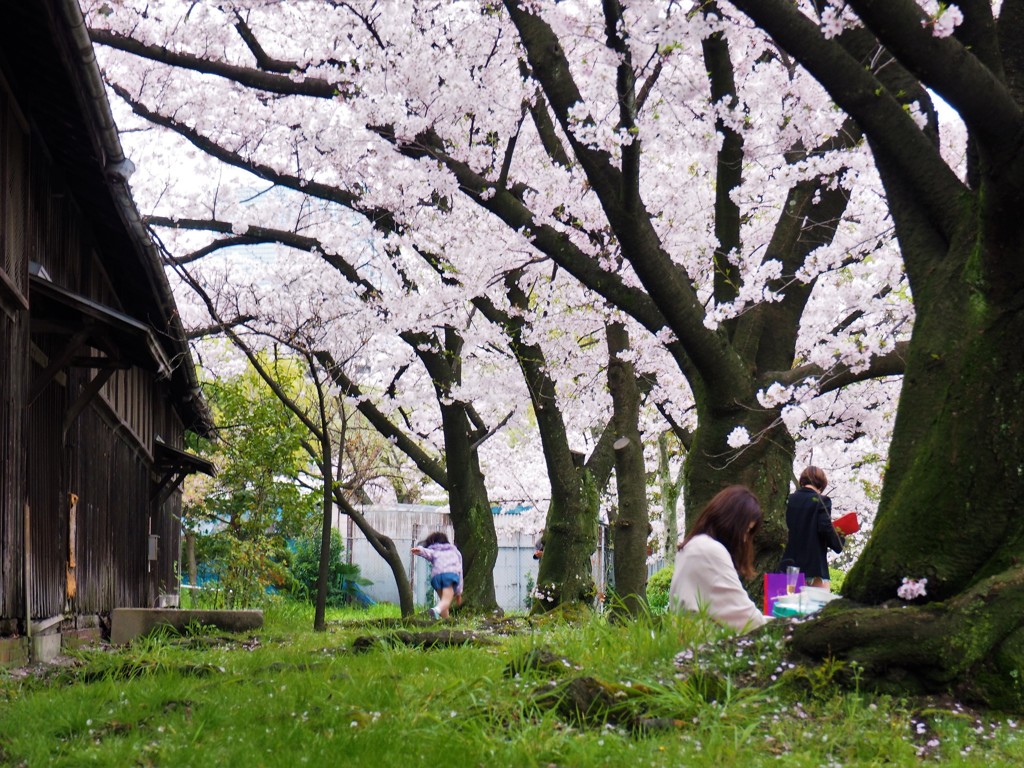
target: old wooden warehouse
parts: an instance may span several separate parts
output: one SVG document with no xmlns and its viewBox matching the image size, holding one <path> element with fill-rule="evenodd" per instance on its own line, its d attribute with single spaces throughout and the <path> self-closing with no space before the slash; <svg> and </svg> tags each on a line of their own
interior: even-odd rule
<svg viewBox="0 0 1024 768">
<path fill-rule="evenodd" d="M 180 530 L 180 482 L 188 472 L 209 471 L 211 466 L 182 450 L 185 431 L 208 432 L 209 423 L 172 295 L 157 253 L 130 197 L 127 179 L 131 166 L 123 154 L 77 0 L 0 0 L 0 273 L 0 639 L 41 656 L 81 633 L 98 634 L 108 613 L 116 607 L 146 607 L 172 601 L 177 588 Z"/>
</svg>

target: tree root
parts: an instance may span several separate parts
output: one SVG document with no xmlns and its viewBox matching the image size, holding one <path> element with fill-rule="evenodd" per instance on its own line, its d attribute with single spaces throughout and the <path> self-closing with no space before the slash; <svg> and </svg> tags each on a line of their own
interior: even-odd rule
<svg viewBox="0 0 1024 768">
<path fill-rule="evenodd" d="M 400 645 L 430 649 L 441 647 L 455 647 L 468 645 L 481 646 L 495 645 L 496 641 L 471 631 L 457 630 L 438 630 L 425 632 L 395 631 L 382 636 L 361 636 L 356 638 L 353 643 L 353 650 L 359 652 L 368 651 L 378 647 Z"/>
<path fill-rule="evenodd" d="M 985 580 L 966 591 L 943 602 L 915 606 L 888 604 L 866 608 L 843 600 L 830 604 L 820 617 L 794 626 L 789 646 L 796 653 L 814 660 L 836 659 L 846 662 L 848 681 L 893 694 L 933 694 L 950 693 L 968 701 L 1011 711 L 1024 712 L 1024 567 L 1017 567 Z"/>
</svg>

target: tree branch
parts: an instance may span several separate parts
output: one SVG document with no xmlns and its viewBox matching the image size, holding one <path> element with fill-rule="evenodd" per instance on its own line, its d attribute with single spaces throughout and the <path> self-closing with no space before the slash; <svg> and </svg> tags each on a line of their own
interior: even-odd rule
<svg viewBox="0 0 1024 768">
<path fill-rule="evenodd" d="M 403 430 L 399 429 L 366 398 L 359 387 L 345 374 L 343 369 L 328 351 L 320 350 L 313 353 L 334 382 L 345 395 L 356 400 L 356 407 L 373 427 L 413 461 L 419 469 L 441 487 L 447 489 L 448 485 L 447 473 L 438 461 L 429 455 L 417 444 L 408 437 Z"/>
<path fill-rule="evenodd" d="M 368 208 L 362 205 L 359 196 L 336 187 L 304 179 L 278 170 L 270 166 L 247 159 L 235 152 L 226 148 L 192 128 L 170 117 L 150 109 L 137 100 L 124 88 L 116 84 L 109 84 L 113 91 L 129 105 L 136 114 L 155 124 L 173 131 L 193 144 L 196 148 L 233 167 L 239 168 L 269 182 L 324 200 L 337 203 L 362 215 L 376 228 L 387 233 L 398 233 L 402 231 L 392 211 L 378 208 Z"/>
<path fill-rule="evenodd" d="M 120 50 L 159 63 L 200 73 L 218 76 L 252 89 L 284 95 L 308 96 L 322 99 L 349 98 L 354 94 L 349 89 L 352 84 L 341 81 L 337 82 L 305 76 L 294 78 L 289 74 L 279 74 L 281 67 L 288 67 L 289 71 L 300 72 L 300 67 L 279 61 L 275 70 L 270 72 L 208 59 L 191 54 L 172 51 L 164 47 L 142 43 L 130 37 L 104 29 L 93 28 L 88 31 L 94 43 Z"/>
<path fill-rule="evenodd" d="M 716 302 L 723 303 L 734 300 L 738 294 L 741 278 L 738 267 L 727 259 L 730 253 L 740 249 L 740 212 L 738 203 L 732 199 L 732 192 L 741 186 L 744 151 L 743 137 L 719 116 L 715 121 L 715 129 L 722 137 L 722 144 L 718 151 L 716 161 L 714 224 L 717 245 L 714 254 L 714 294 Z M 702 51 L 709 82 L 711 105 L 732 111 L 738 107 L 734 74 L 728 42 L 719 30 L 702 41 Z M 720 15 L 716 3 L 712 2 L 702 8 L 702 15 Z"/>
<path fill-rule="evenodd" d="M 561 232 L 548 225 L 537 223 L 531 210 L 510 191 L 499 188 L 479 175 L 464 163 L 429 145 L 426 140 L 407 146 L 400 143 L 394 135 L 382 129 L 377 129 L 381 136 L 394 143 L 400 151 L 412 157 L 419 157 L 426 153 L 443 164 L 453 173 L 469 199 L 495 215 L 512 229 L 527 232 L 533 246 L 590 288 L 634 318 L 655 335 L 669 326 L 665 317 L 647 292 L 625 284 L 619 276 L 606 270 L 594 259 L 583 252 Z M 687 376 L 700 376 L 688 352 L 688 334 L 676 333 L 682 340 L 667 342 L 666 347 Z M 694 347 L 705 343 L 698 339 L 708 333 L 701 322 L 696 322 L 691 328 Z"/>
<path fill-rule="evenodd" d="M 225 333 L 229 329 L 248 323 L 256 319 L 255 315 L 243 314 L 229 320 L 223 320 L 211 325 L 191 329 L 185 333 L 186 340 L 191 341 L 198 339 Z"/>
<path fill-rule="evenodd" d="M 1002 81 L 963 44 L 954 37 L 938 38 L 931 33 L 930 19 L 913 0 L 849 0 L 849 4 L 865 24 L 906 68 L 957 110 L 971 130 L 985 144 L 995 147 L 1015 147 L 1024 122 L 1024 114 Z"/>
<path fill-rule="evenodd" d="M 504 426 L 505 426 L 514 414 L 514 411 L 510 411 L 500 422 L 480 436 L 471 444 L 470 449 L 471 451 L 475 451 L 487 440 L 499 431 Z"/>
<path fill-rule="evenodd" d="M 264 243 L 278 243 L 299 250 L 316 254 L 333 267 L 354 286 L 358 288 L 363 299 L 378 299 L 383 296 L 378 288 L 360 275 L 355 267 L 335 253 L 328 251 L 318 239 L 279 229 L 249 225 L 245 234 L 217 240 L 185 256 L 173 259 L 174 265 L 185 265 L 220 249 L 241 245 Z M 147 216 L 146 223 L 152 226 L 180 229 L 226 233 L 235 231 L 232 222 L 213 219 L 196 219 Z"/>
<path fill-rule="evenodd" d="M 876 159 L 894 169 L 910 183 L 917 198 L 924 204 L 931 225 L 948 239 L 953 236 L 952 228 L 958 219 L 960 195 L 967 190 L 942 159 L 937 149 L 918 127 L 899 102 L 870 71 L 843 49 L 838 41 L 826 40 L 815 23 L 787 0 L 735 0 L 734 4 L 770 35 L 819 81 L 843 110 L 857 121 L 875 149 Z"/>
<path fill-rule="evenodd" d="M 259 42 L 252 30 L 239 11 L 235 9 L 234 13 L 236 20 L 235 28 L 253 55 L 257 65 L 263 71 L 285 74 L 297 69 L 292 63 L 270 57 Z"/>
<path fill-rule="evenodd" d="M 623 34 L 626 27 L 621 4 L 616 0 L 604 0 L 605 29 L 606 45 L 615 52 L 618 63 L 616 70 L 616 93 L 619 110 L 619 129 L 624 131 L 633 139 L 621 145 L 621 170 L 622 180 L 621 203 L 627 214 L 637 214 L 641 212 L 640 184 L 641 138 L 636 123 L 637 114 L 635 80 L 633 71 L 632 52 Z"/>
<path fill-rule="evenodd" d="M 807 364 L 795 367 L 790 370 L 766 374 L 762 379 L 762 385 L 766 387 L 776 382 L 784 386 L 791 386 L 809 378 L 818 378 L 817 391 L 819 395 L 837 390 L 854 383 L 891 376 L 898 376 L 904 374 L 909 341 L 900 341 L 895 344 L 893 350 L 887 353 L 873 357 L 868 367 L 864 370 L 854 371 L 847 365 L 841 363 L 826 370 L 817 364 Z"/>
<path fill-rule="evenodd" d="M 724 330 L 709 330 L 704 324 L 705 314 L 690 277 L 664 250 L 649 215 L 637 197 L 634 205 L 626 204 L 633 196 L 624 177 L 607 151 L 593 149 L 576 138 L 571 115 L 583 98 L 571 75 L 571 68 L 555 33 L 540 17 L 530 12 L 517 0 L 503 0 L 524 47 L 532 74 L 539 81 L 580 165 L 583 169 L 626 258 L 672 330 L 683 342 L 692 365 L 686 375 L 716 380 L 714 395 L 732 403 L 749 382 L 749 371 L 730 347 Z"/>
</svg>

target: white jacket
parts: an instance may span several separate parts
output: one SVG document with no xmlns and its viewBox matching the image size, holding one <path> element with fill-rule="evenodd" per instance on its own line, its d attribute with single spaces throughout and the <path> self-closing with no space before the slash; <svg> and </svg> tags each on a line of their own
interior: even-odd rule
<svg viewBox="0 0 1024 768">
<path fill-rule="evenodd" d="M 728 551 L 724 545 L 710 536 L 701 534 L 692 538 L 683 549 L 677 552 L 669 596 L 670 605 L 677 610 L 683 609 L 697 611 L 705 607 L 713 619 L 740 632 L 748 631 L 766 624 L 766 619 L 744 589 Z"/>
</svg>

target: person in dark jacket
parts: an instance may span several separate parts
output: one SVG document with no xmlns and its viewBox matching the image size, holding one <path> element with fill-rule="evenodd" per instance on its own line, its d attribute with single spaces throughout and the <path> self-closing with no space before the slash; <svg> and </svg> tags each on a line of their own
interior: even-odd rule
<svg viewBox="0 0 1024 768">
<path fill-rule="evenodd" d="M 837 553 L 842 551 L 843 543 L 833 525 L 831 517 L 831 501 L 823 492 L 827 485 L 827 476 L 821 468 L 809 465 L 800 475 L 798 489 L 790 495 L 787 502 L 786 519 L 789 536 L 780 565 L 780 571 L 789 566 L 797 566 L 805 576 L 806 584 L 829 589 L 829 573 L 826 550 L 831 549 Z"/>
</svg>

